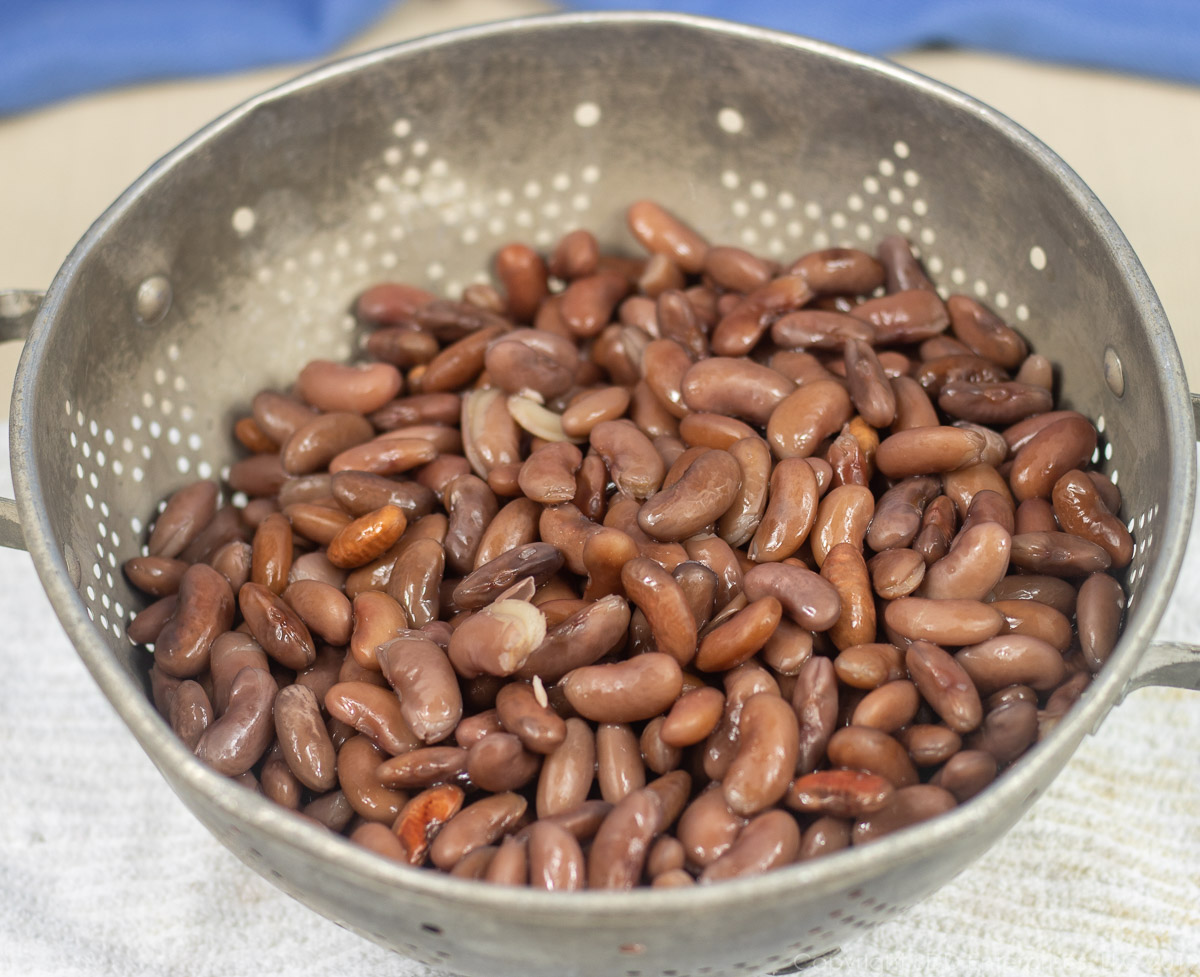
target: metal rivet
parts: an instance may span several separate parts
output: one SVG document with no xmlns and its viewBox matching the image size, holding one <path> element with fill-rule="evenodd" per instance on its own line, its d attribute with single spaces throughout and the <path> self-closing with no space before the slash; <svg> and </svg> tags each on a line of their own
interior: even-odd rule
<svg viewBox="0 0 1200 977">
<path fill-rule="evenodd" d="M 1104 376 L 1109 389 L 1118 397 L 1123 396 L 1125 385 L 1122 362 L 1119 356 L 1113 348 L 1110 346 L 1105 349 L 1103 361 Z"/>
<path fill-rule="evenodd" d="M 165 276 L 155 275 L 144 280 L 138 287 L 135 299 L 135 312 L 139 320 L 145 325 L 154 325 L 161 321 L 170 307 L 173 295 L 171 284 Z"/>
<path fill-rule="evenodd" d="M 63 556 L 69 578 L 73 586 L 77 589 L 80 585 L 82 577 L 81 570 L 81 566 L 78 558 L 69 544 L 64 544 L 63 551 Z"/>
</svg>

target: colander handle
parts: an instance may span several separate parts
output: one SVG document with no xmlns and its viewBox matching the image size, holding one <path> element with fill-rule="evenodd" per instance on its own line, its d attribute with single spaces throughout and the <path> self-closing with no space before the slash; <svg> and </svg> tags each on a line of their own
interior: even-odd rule
<svg viewBox="0 0 1200 977">
<path fill-rule="evenodd" d="M 27 339 L 44 296 L 43 292 L 31 290 L 0 290 L 0 342 Z M 0 497 L 0 545 L 10 548 L 25 549 L 25 544 L 16 504 L 13 499 Z"/>
</svg>

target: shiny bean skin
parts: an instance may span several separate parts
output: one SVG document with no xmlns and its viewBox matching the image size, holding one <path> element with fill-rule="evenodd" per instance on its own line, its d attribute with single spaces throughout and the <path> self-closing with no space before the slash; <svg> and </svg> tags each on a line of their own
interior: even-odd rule
<svg viewBox="0 0 1200 977">
<path fill-rule="evenodd" d="M 579 718 L 573 717 L 566 720 L 566 731 L 564 739 L 542 762 L 536 796 L 537 817 L 542 818 L 571 812 L 586 800 L 593 784 L 597 753 L 595 736 L 590 726 Z"/>
<path fill-rule="evenodd" d="M 127 560 L 122 569 L 130 582 L 141 591 L 156 597 L 171 595 L 177 592 L 182 577 L 190 565 L 174 558 L 152 556 L 138 557 Z"/>
<path fill-rule="evenodd" d="M 1126 603 L 1125 595 L 1120 583 L 1112 577 L 1102 573 L 1094 573 L 1087 578 L 1080 587 L 1076 611 L 1080 644 L 1084 659 L 1090 671 L 1097 672 L 1107 660 L 1116 644 Z"/>
<path fill-rule="evenodd" d="M 841 818 L 857 818 L 875 813 L 887 806 L 895 794 L 895 787 L 885 777 L 859 770 L 837 769 L 815 772 L 796 778 L 789 787 L 786 797 L 786 805 L 790 808 L 804 813 Z"/>
<path fill-rule="evenodd" d="M 788 458 L 780 461 L 771 473 L 769 495 L 761 520 L 750 541 L 747 555 L 756 563 L 780 561 L 793 555 L 805 542 L 816 520 L 820 495 L 816 474 L 806 459 Z"/>
<path fill-rule="evenodd" d="M 643 557 L 639 557 L 625 564 L 621 572 L 621 580 L 627 597 L 646 614 L 657 650 L 670 656 L 680 665 L 685 665 L 695 656 L 697 648 L 697 627 L 685 595 L 677 581 L 657 563 Z"/>
<path fill-rule="evenodd" d="M 392 788 L 411 789 L 427 788 L 440 783 L 457 779 L 467 771 L 468 751 L 460 747 L 435 746 L 420 748 L 383 761 L 376 770 L 382 783 Z"/>
<path fill-rule="evenodd" d="M 833 660 L 832 667 L 841 681 L 852 688 L 866 690 L 875 689 L 887 682 L 908 677 L 903 652 L 894 645 L 882 643 L 869 643 L 842 650 Z"/>
<path fill-rule="evenodd" d="M 219 489 L 214 481 L 198 481 L 176 491 L 168 501 L 163 511 L 156 519 L 147 544 L 149 555 L 153 557 L 174 558 L 180 556 L 212 520 L 216 512 Z"/>
<path fill-rule="evenodd" d="M 876 463 L 880 472 L 892 479 L 949 472 L 978 463 L 987 447 L 987 442 L 980 434 L 967 429 L 943 426 L 913 428 L 894 433 L 880 443 L 876 456 Z"/>
<path fill-rule="evenodd" d="M 265 587 L 249 581 L 238 592 L 238 604 L 249 630 L 268 655 L 285 667 L 300 670 L 312 664 L 316 656 L 316 649 L 311 634 L 301 618 L 291 607 Z"/>
<path fill-rule="evenodd" d="M 815 380 L 797 388 L 782 400 L 771 412 L 766 424 L 767 438 L 775 456 L 780 459 L 811 456 L 823 440 L 841 429 L 842 425 L 850 420 L 854 409 L 848 392 L 840 383 L 832 380 Z"/>
<path fill-rule="evenodd" d="M 573 669 L 593 664 L 617 647 L 626 637 L 630 621 L 630 608 L 624 598 L 618 595 L 610 595 L 584 607 L 548 631 L 544 640 L 529 656 L 515 674 L 517 678 L 528 679 L 538 676 L 545 683 L 556 682 Z"/>
<path fill-rule="evenodd" d="M 721 356 L 734 357 L 748 354 L 764 334 L 774 318 L 806 305 L 813 297 L 813 292 L 800 274 L 783 274 L 769 281 L 752 292 L 719 308 L 721 314 L 711 334 L 712 351 Z"/>
<path fill-rule="evenodd" d="M 725 703 L 724 695 L 717 689 L 706 686 L 701 686 L 684 692 L 672 706 L 663 723 L 659 733 L 662 741 L 670 746 L 682 748 L 701 742 L 715 729 L 721 718 Z"/>
<path fill-rule="evenodd" d="M 948 790 L 960 803 L 964 803 L 991 783 L 997 775 L 998 767 L 996 759 L 987 751 L 972 749 L 964 749 L 951 757 L 931 778 L 930 783 Z"/>
<path fill-rule="evenodd" d="M 969 732 L 977 727 L 982 719 L 983 711 L 979 693 L 969 674 L 955 658 L 936 645 L 926 641 L 915 641 L 905 652 L 905 661 L 909 675 L 925 700 L 952 730 L 961 734 Z"/>
<path fill-rule="evenodd" d="M 898 789 L 889 805 L 877 813 L 856 822 L 852 834 L 852 843 L 856 845 L 869 843 L 895 831 L 924 821 L 953 809 L 957 805 L 956 798 L 948 791 L 932 784 L 915 784 Z"/>
<path fill-rule="evenodd" d="M 292 685 L 281 688 L 275 698 L 274 707 L 275 730 L 283 758 L 296 778 L 311 790 L 321 792 L 332 790 L 336 785 L 336 754 L 322 717 L 320 703 L 312 690 L 300 685 Z"/>
<path fill-rule="evenodd" d="M 665 466 L 649 438 L 629 421 L 603 421 L 592 429 L 589 438 L 590 444 L 605 461 L 613 481 L 621 491 L 636 499 L 646 499 L 657 491 L 665 474 Z"/>
<path fill-rule="evenodd" d="M 529 883 L 532 887 L 554 891 L 575 891 L 584 887 L 586 875 L 586 860 L 579 842 L 568 830 L 551 821 L 539 820 L 531 826 L 528 842 Z"/>
<path fill-rule="evenodd" d="M 912 289 L 869 300 L 851 309 L 849 313 L 870 323 L 876 328 L 876 345 L 882 346 L 919 342 L 944 331 L 949 324 L 949 317 L 943 303 L 936 293 L 920 289 Z"/>
<path fill-rule="evenodd" d="M 682 399 L 688 410 L 731 416 L 759 426 L 767 424 L 774 411 L 796 388 L 791 380 L 769 367 L 741 358 L 715 356 L 697 362 L 688 369 L 682 380 Z"/>
<path fill-rule="evenodd" d="M 733 504 L 741 487 L 743 470 L 730 452 L 708 449 L 690 464 L 678 481 L 649 498 L 639 511 L 638 522 L 643 531 L 657 540 L 676 542 L 694 535 L 717 521 Z"/>
<path fill-rule="evenodd" d="M 861 770 L 883 777 L 898 789 L 918 783 L 917 772 L 905 749 L 890 735 L 874 728 L 862 726 L 845 726 L 833 733 L 827 747 L 830 762 L 835 766 Z"/>
<path fill-rule="evenodd" d="M 302 580 L 288 585 L 282 596 L 284 600 L 299 616 L 311 633 L 335 646 L 346 646 L 352 634 L 352 607 L 342 590 L 329 584 L 311 580 Z"/>
<path fill-rule="evenodd" d="M 1034 703 L 1015 700 L 998 705 L 986 715 L 979 729 L 966 738 L 965 745 L 970 750 L 981 750 L 992 755 L 1000 767 L 1004 767 L 1016 759 L 1036 741 L 1038 734 L 1038 710 Z"/>
<path fill-rule="evenodd" d="M 851 718 L 851 725 L 873 727 L 887 733 L 897 733 L 913 721 L 920 705 L 920 697 L 914 684 L 906 680 L 897 680 L 883 685 L 865 695 L 854 708 Z"/>
<path fill-rule="evenodd" d="M 794 818 L 783 810 L 772 810 L 756 815 L 742 830 L 727 852 L 704 869 L 697 880 L 703 885 L 721 880 L 760 874 L 793 863 L 798 857 L 802 833 Z"/>
<path fill-rule="evenodd" d="M 799 723 L 791 705 L 779 696 L 768 692 L 754 694 L 744 703 L 738 725 L 739 733 L 738 749 L 722 783 L 725 799 L 731 810 L 743 816 L 750 816 L 778 802 L 783 796 L 794 773 L 799 753 Z"/>
<path fill-rule="evenodd" d="M 1008 575 L 996 585 L 991 594 L 991 600 L 1032 600 L 1047 604 L 1068 618 L 1074 615 L 1076 607 L 1076 588 L 1069 581 L 1056 577 L 1032 574 Z"/>
<path fill-rule="evenodd" d="M 300 371 L 295 387 L 297 395 L 317 409 L 328 412 L 343 411 L 366 415 L 380 408 L 397 396 L 403 386 L 403 378 L 395 366 L 385 363 L 373 363 L 351 366 L 325 360 L 313 360 Z"/>
<path fill-rule="evenodd" d="M 234 612 L 233 596 L 228 583 L 221 574 L 204 564 L 194 564 L 181 577 L 175 609 L 154 638 L 156 665 L 168 674 L 182 679 L 197 676 L 209 666 L 211 647 L 217 636 L 229 630 L 232 625 Z"/>
<path fill-rule="evenodd" d="M 650 652 L 626 661 L 611 664 L 587 666 L 573 670 L 565 676 L 563 686 L 568 701 L 579 714 L 596 722 L 614 723 L 639 721 L 651 718 L 667 710 L 682 691 L 682 673 L 676 660 L 668 654 Z"/>
<path fill-rule="evenodd" d="M 1057 481 L 1068 472 L 1085 467 L 1097 447 L 1097 431 L 1089 420 L 1074 412 L 1063 412 L 1060 417 L 1053 413 L 1040 415 L 1051 418 L 1052 422 L 1038 429 L 1026 440 L 1014 440 L 1007 435 L 1015 429 L 1011 428 L 1005 433 L 1013 455 L 1013 463 L 1009 478 L 1013 494 L 1018 502 L 1031 498 L 1049 498 Z"/>
<path fill-rule="evenodd" d="M 826 555 L 821 565 L 821 576 L 831 584 L 838 593 L 841 609 L 838 619 L 827 632 L 834 646 L 840 649 L 872 641 L 876 633 L 876 611 L 869 572 L 860 546 L 842 542 L 833 546 Z"/>
<path fill-rule="evenodd" d="M 429 848 L 429 856 L 435 866 L 448 871 L 472 852 L 497 841 L 512 830 L 519 822 L 527 809 L 527 801 L 519 794 L 505 792 L 484 797 L 464 807 L 443 825 Z"/>
<path fill-rule="evenodd" d="M 597 760 L 597 777 L 602 797 L 605 801 L 616 804 L 628 794 L 645 786 L 645 768 L 642 762 L 638 737 L 627 723 L 603 723 L 598 725 L 595 736 L 595 745 Z"/>
<path fill-rule="evenodd" d="M 704 672 L 725 671 L 747 660 L 760 650 L 779 625 L 783 606 L 773 596 L 766 596 L 755 600 L 707 633 L 701 641 L 693 663 L 696 668 Z"/>
<path fill-rule="evenodd" d="M 803 832 L 797 860 L 804 861 L 823 856 L 849 847 L 851 840 L 851 824 L 845 820 L 822 815 L 814 821 Z"/>
<path fill-rule="evenodd" d="M 474 567 L 474 560 L 485 529 L 498 513 L 499 507 L 495 495 L 485 482 L 472 474 L 458 476 L 446 486 L 444 503 L 449 515 L 449 523 L 443 546 L 445 550 L 447 567 L 454 573 L 463 574 L 470 572 Z"/>
<path fill-rule="evenodd" d="M 938 406 L 952 417 L 980 424 L 997 425 L 1010 425 L 1029 416 L 1046 412 L 1053 406 L 1052 393 L 1045 388 L 1011 381 L 1005 382 L 977 383 L 955 380 L 946 383 L 938 397 Z"/>
<path fill-rule="evenodd" d="M 896 733 L 896 737 L 906 748 L 915 765 L 922 767 L 936 766 L 945 762 L 962 748 L 962 739 L 959 734 L 945 726 L 929 724 L 914 724 Z"/>
<path fill-rule="evenodd" d="M 956 599 L 983 600 L 1007 573 L 1012 538 L 1008 530 L 995 522 L 984 522 L 963 531 L 952 544 L 949 553 L 928 568 L 920 590 L 922 596 L 935 599 L 947 598 Z"/>
<path fill-rule="evenodd" d="M 1100 545 L 1110 557 L 1114 568 L 1121 568 L 1128 565 L 1132 558 L 1134 546 L 1131 534 L 1120 520 L 1108 510 L 1092 480 L 1079 470 L 1073 470 L 1062 475 L 1055 484 L 1051 494 L 1055 516 L 1064 531 Z"/>
<path fill-rule="evenodd" d="M 171 699 L 168 719 L 173 730 L 189 749 L 194 750 L 204 732 L 213 720 L 213 709 L 208 696 L 198 682 L 191 680 L 185 680 L 180 683 Z"/>
<path fill-rule="evenodd" d="M 916 551 L 906 548 L 886 549 L 868 560 L 868 566 L 874 591 L 880 597 L 886 600 L 893 600 L 913 594 L 918 588 L 924 578 L 926 567 L 924 559 Z"/>
<path fill-rule="evenodd" d="M 748 821 L 729 809 L 720 784 L 714 784 L 693 800 L 685 809 L 680 818 L 675 834 L 683 844 L 687 864 L 697 868 L 702 868 L 712 864 L 729 851 Z"/>
<path fill-rule="evenodd" d="M 970 678 L 981 695 L 985 696 L 1008 685 L 1025 684 L 1038 691 L 1048 691 L 1058 685 L 1064 677 L 1065 671 L 1062 655 L 1053 646 L 1038 638 L 1019 634 L 1005 634 L 964 648 L 955 655 L 956 660 Z"/>
<path fill-rule="evenodd" d="M 1064 654 L 1069 648 L 1073 635 L 1071 622 L 1065 615 L 1049 605 L 1033 600 L 992 600 L 992 607 L 1001 613 L 1006 621 L 1003 633 L 1025 634 L 1044 640 Z"/>
<path fill-rule="evenodd" d="M 1031 532 L 1015 534 L 1012 538 L 1012 551 L 1011 560 L 1014 566 L 1028 572 L 1064 577 L 1076 577 L 1108 569 L 1113 561 L 1107 551 L 1095 542 L 1063 532 Z"/>
<path fill-rule="evenodd" d="M 935 477 L 915 476 L 904 479 L 886 491 L 876 504 L 873 516 L 865 538 L 868 545 L 877 552 L 911 545 L 921 527 L 921 518 L 925 508 L 940 492 L 940 481 Z"/>
<path fill-rule="evenodd" d="M 421 741 L 408 726 L 402 714 L 400 701 L 392 691 L 364 681 L 343 681 L 332 686 L 326 695 L 324 704 L 328 713 L 368 737 L 382 749 L 393 756 L 405 753 L 422 745 Z"/>
<path fill-rule="evenodd" d="M 721 246 L 712 246 L 706 250 L 703 272 L 721 287 L 734 292 L 749 293 L 766 284 L 772 278 L 772 267 L 770 263 L 749 252 L 737 247 Z"/>
<path fill-rule="evenodd" d="M 756 601 L 766 597 L 776 597 L 784 611 L 801 627 L 814 631 L 825 631 L 837 622 L 842 612 L 841 600 L 836 588 L 820 576 L 802 567 L 781 563 L 755 565 L 744 577 L 743 591 L 749 601 Z"/>
<path fill-rule="evenodd" d="M 588 889 L 631 889 L 640 881 L 650 845 L 659 832 L 663 816 L 661 801 L 655 793 L 644 788 L 629 794 L 618 803 L 603 821 L 593 841 L 588 857 Z"/>
<path fill-rule="evenodd" d="M 538 772 L 541 760 L 536 755 L 526 751 L 518 738 L 508 733 L 495 733 L 481 739 L 470 748 L 467 757 L 466 772 L 470 782 L 482 790 L 494 793 L 511 790 L 517 790 L 529 783 Z"/>
<path fill-rule="evenodd" d="M 974 299 L 964 295 L 952 295 L 946 301 L 946 308 L 950 318 L 950 328 L 954 335 L 977 354 L 1007 369 L 1014 369 L 1022 363 L 1028 354 L 1028 348 L 1024 340 L 997 316 Z"/>
<path fill-rule="evenodd" d="M 456 675 L 444 651 L 430 639 L 410 631 L 392 639 L 377 648 L 377 657 L 381 671 L 400 697 L 401 714 L 411 732 L 428 745 L 447 739 L 463 715 L 463 702 Z"/>
<path fill-rule="evenodd" d="M 618 386 L 609 386 L 587 391 L 572 401 L 562 415 L 562 423 L 564 431 L 570 437 L 588 437 L 595 426 L 601 422 L 615 420 L 623 416 L 628 408 L 631 400 L 630 393 L 626 388 Z"/>
<path fill-rule="evenodd" d="M 532 685 L 514 682 L 502 686 L 496 698 L 496 708 L 499 720 L 504 729 L 518 737 L 526 749 L 534 753 L 544 755 L 552 753 L 566 738 L 566 726 L 562 718 L 547 704 L 539 700 Z"/>
<path fill-rule="evenodd" d="M 236 776 L 250 770 L 267 750 L 275 734 L 272 717 L 277 688 L 276 682 L 266 670 L 248 667 L 239 671 L 231 684 L 227 706 L 221 716 L 205 728 L 194 748 L 195 755 L 215 770 L 227 776 Z"/>
<path fill-rule="evenodd" d="M 870 489 L 862 485 L 847 484 L 835 487 L 824 495 L 819 504 L 810 539 L 813 556 L 818 566 L 822 565 L 828 553 L 838 544 L 849 544 L 860 550 L 875 510 L 874 496 Z"/>
<path fill-rule="evenodd" d="M 914 597 L 906 597 L 891 602 L 885 610 L 884 619 L 889 627 L 908 640 L 924 640 L 940 645 L 962 646 L 980 642 L 998 635 L 1003 627 L 1003 619 L 997 611 L 980 601 L 964 599 L 950 599 L 936 600 Z"/>
<path fill-rule="evenodd" d="M 874 340 L 875 331 L 871 324 L 844 313 L 814 309 L 803 309 L 783 315 L 773 323 L 771 329 L 771 338 L 780 348 L 793 350 L 814 349 L 840 350 L 853 341 L 869 343 Z"/>
<path fill-rule="evenodd" d="M 629 206 L 626 212 L 627 223 L 635 239 L 650 253 L 667 255 L 680 269 L 692 275 L 703 270 L 709 246 L 702 236 L 659 205 L 649 200 L 640 200 Z"/>
<path fill-rule="evenodd" d="M 878 357 L 867 343 L 860 340 L 851 340 L 845 344 L 844 359 L 850 396 L 855 408 L 867 423 L 877 428 L 889 427 L 896 415 L 896 402 L 893 390 Z"/>
</svg>

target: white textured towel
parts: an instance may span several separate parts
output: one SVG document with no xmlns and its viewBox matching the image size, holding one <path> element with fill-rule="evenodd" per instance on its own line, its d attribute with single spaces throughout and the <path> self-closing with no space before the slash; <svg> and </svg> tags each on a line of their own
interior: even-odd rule
<svg viewBox="0 0 1200 977">
<path fill-rule="evenodd" d="M 0 650 L 5 675 L 0 685 L 0 975 L 129 977 L 322 974 L 407 977 L 431 972 L 346 932 L 275 889 L 216 842 L 175 797 L 92 682 L 61 630 L 25 553 L 0 552 L 0 616 L 9 635 Z M 1119 706 L 1018 826 L 958 878 L 926 901 L 805 972 L 814 976 L 886 974 L 907 977 L 1079 977 L 1200 974 L 1200 694 L 1156 689 L 1137 692 Z M 1161 636 L 1200 642 L 1200 627 L 1188 602 L 1200 583 L 1200 538 L 1195 538 Z"/>
</svg>

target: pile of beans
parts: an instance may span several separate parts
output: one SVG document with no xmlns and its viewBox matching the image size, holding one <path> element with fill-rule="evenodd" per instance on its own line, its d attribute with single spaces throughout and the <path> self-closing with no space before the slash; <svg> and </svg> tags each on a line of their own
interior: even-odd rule
<svg viewBox="0 0 1200 977">
<path fill-rule="evenodd" d="M 473 285 L 455 302 L 400 283 L 377 284 L 356 300 L 371 363 L 309 362 L 289 392 L 261 391 L 233 433 L 249 453 L 231 467 L 228 504 L 209 480 L 179 489 L 156 518 L 145 552 L 124 565 L 129 581 L 156 599 L 128 625 L 131 638 L 154 646 L 150 680 L 156 706 L 204 763 L 386 857 L 467 877 L 561 890 L 689 885 L 757 873 L 877 838 L 967 802 L 1060 720 L 1113 649 L 1125 600 L 1113 575 L 1133 554 L 1115 485 L 1089 468 L 1098 434 L 1086 416 L 1053 407 L 1053 367 L 992 312 L 963 294 L 941 299 L 903 238 L 882 240 L 875 255 L 843 248 L 814 251 L 786 266 L 707 241 L 657 204 L 639 201 L 626 214 L 647 259 L 604 254 L 588 231 L 568 233 L 548 257 L 516 243 L 495 255 L 497 287 Z"/>
</svg>

